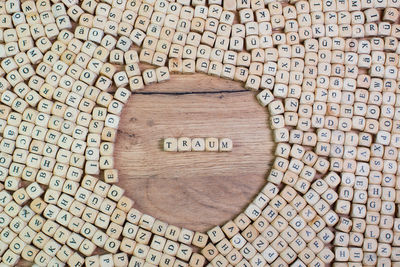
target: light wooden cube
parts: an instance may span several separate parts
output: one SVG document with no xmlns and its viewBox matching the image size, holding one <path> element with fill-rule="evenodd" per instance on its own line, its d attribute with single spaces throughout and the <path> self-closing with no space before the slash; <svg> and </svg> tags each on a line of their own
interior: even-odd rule
<svg viewBox="0 0 400 267">
<path fill-rule="evenodd" d="M 223 138 L 219 139 L 219 151 L 222 152 L 227 152 L 232 151 L 233 147 L 233 143 L 231 139 L 227 138 Z"/>
<path fill-rule="evenodd" d="M 219 150 L 219 142 L 218 138 L 217 138 L 210 137 L 205 139 L 205 149 L 206 151 L 215 152 Z"/>
<path fill-rule="evenodd" d="M 175 138 L 165 138 L 163 143 L 163 147 L 164 151 L 173 152 L 177 152 L 178 150 L 178 140 Z"/>
<path fill-rule="evenodd" d="M 117 183 L 119 181 L 118 174 L 118 170 L 116 169 L 108 169 L 104 171 L 104 181 L 107 183 Z"/>
<path fill-rule="evenodd" d="M 154 70 L 156 71 L 157 81 L 158 82 L 162 82 L 167 81 L 171 78 L 170 77 L 169 71 L 167 67 L 161 67 Z"/>
<path fill-rule="evenodd" d="M 192 145 L 192 151 L 205 151 L 205 147 L 206 147 L 205 143 L 205 139 L 203 138 L 194 138 L 193 137 L 192 142 L 191 147 Z"/>
<path fill-rule="evenodd" d="M 144 83 L 146 85 L 157 82 L 157 80 L 156 71 L 153 69 L 145 69 L 142 74 Z"/>
<path fill-rule="evenodd" d="M 186 137 L 181 137 L 177 139 L 178 147 L 178 151 L 181 152 L 191 151 L 192 149 L 192 143 L 190 138 Z"/>
</svg>

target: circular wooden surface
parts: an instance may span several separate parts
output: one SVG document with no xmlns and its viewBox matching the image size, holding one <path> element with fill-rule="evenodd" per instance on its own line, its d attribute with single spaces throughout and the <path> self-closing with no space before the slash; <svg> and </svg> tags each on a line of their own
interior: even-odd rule
<svg viewBox="0 0 400 267">
<path fill-rule="evenodd" d="M 131 96 L 129 102 L 124 108 L 117 139 L 115 155 L 116 166 L 120 174 L 120 185 L 127 191 L 127 195 L 135 200 L 136 209 L 172 224 L 193 230 L 204 231 L 215 225 L 220 224 L 232 218 L 244 209 L 265 183 L 265 178 L 273 157 L 273 145 L 267 120 L 267 110 L 257 103 L 253 93 L 242 89 L 239 83 L 197 74 L 189 76 L 173 76 L 168 83 L 153 85 Z M 162 138 L 177 136 L 198 137 L 227 137 L 233 140 L 234 147 L 233 152 L 227 153 L 197 152 L 174 153 L 162 151 Z"/>
</svg>

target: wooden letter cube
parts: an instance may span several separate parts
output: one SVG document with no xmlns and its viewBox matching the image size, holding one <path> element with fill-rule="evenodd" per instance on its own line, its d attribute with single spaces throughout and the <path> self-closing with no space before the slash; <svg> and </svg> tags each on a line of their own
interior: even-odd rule
<svg viewBox="0 0 400 267">
<path fill-rule="evenodd" d="M 163 145 L 164 151 L 173 152 L 177 152 L 178 148 L 178 140 L 175 138 L 165 138 L 164 141 L 164 147 Z"/>
</svg>

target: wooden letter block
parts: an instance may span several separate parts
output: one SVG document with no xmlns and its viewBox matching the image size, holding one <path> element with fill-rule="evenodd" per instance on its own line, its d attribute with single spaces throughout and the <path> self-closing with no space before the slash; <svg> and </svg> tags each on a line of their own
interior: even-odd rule
<svg viewBox="0 0 400 267">
<path fill-rule="evenodd" d="M 205 138 L 205 150 L 211 152 L 215 152 L 219 150 L 219 140 L 216 138 L 209 137 L 211 138 Z"/>
<path fill-rule="evenodd" d="M 104 171 L 104 181 L 107 183 L 117 183 L 119 181 L 118 176 L 118 170 L 116 169 L 108 169 Z"/>
<path fill-rule="evenodd" d="M 181 137 L 177 139 L 178 147 L 178 151 L 181 152 L 191 151 L 192 147 L 191 149 L 192 144 L 191 139 L 187 137 Z"/>
<path fill-rule="evenodd" d="M 177 152 L 178 150 L 178 140 L 175 138 L 165 138 L 164 140 L 163 147 L 164 151 L 173 152 Z"/>
<path fill-rule="evenodd" d="M 192 141 L 192 151 L 205 151 L 205 139 L 203 138 L 193 138 Z"/>
<path fill-rule="evenodd" d="M 233 143 L 231 139 L 227 138 L 220 138 L 219 141 L 219 151 L 222 152 L 228 152 L 232 151 L 233 147 Z"/>
</svg>

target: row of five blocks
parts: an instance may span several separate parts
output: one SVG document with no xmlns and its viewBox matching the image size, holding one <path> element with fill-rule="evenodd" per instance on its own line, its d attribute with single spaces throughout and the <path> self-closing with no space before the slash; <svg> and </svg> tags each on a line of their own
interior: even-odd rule
<svg viewBox="0 0 400 267">
<path fill-rule="evenodd" d="M 231 139 L 227 138 L 214 138 L 216 137 L 198 138 L 180 137 L 178 138 L 170 137 L 164 139 L 163 147 L 164 151 L 173 152 L 201 151 L 214 152 L 227 152 L 232 151 L 233 143 Z"/>
</svg>

